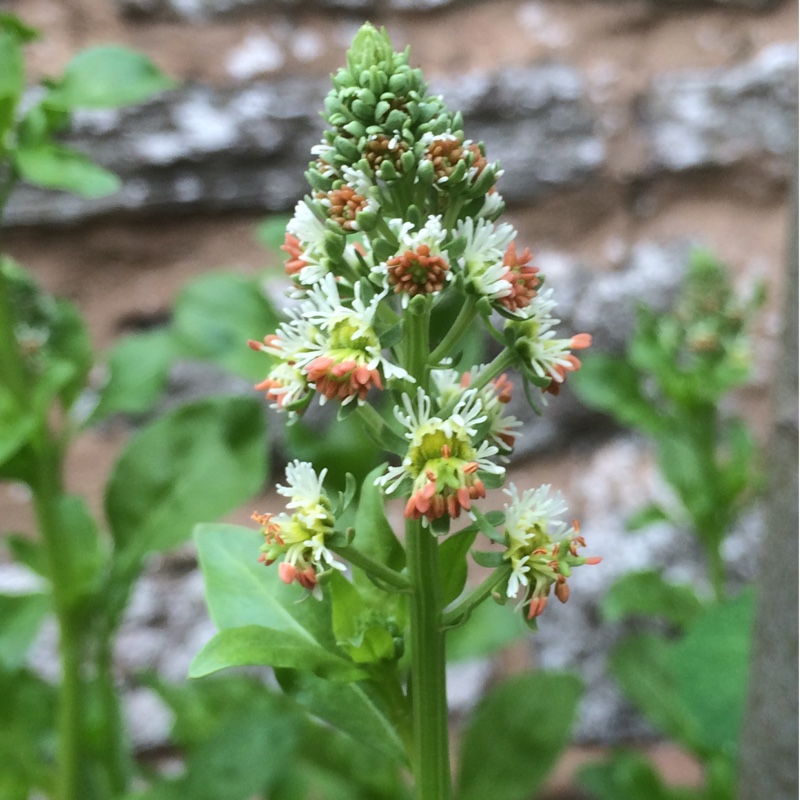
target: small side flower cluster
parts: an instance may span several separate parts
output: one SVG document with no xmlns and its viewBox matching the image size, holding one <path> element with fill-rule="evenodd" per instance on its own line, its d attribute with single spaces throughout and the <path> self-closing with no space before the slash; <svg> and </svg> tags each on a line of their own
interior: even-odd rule
<svg viewBox="0 0 800 800">
<path fill-rule="evenodd" d="M 577 547 L 585 547 L 585 541 L 579 534 L 577 522 L 570 528 L 558 518 L 566 513 L 567 507 L 560 493 L 551 494 L 549 485 L 527 490 L 520 495 L 513 483 L 504 492 L 512 499 L 506 506 L 504 534 L 506 549 L 503 557 L 512 569 L 506 588 L 507 598 L 515 598 L 521 594 L 520 607 L 527 609 L 526 615 L 529 620 L 540 615 L 545 607 L 552 587 L 561 603 L 566 603 L 570 593 L 567 581 L 573 567 L 600 563 L 600 557 L 583 557 L 578 555 Z"/>
<path fill-rule="evenodd" d="M 401 464 L 390 468 L 378 481 L 388 494 L 409 495 L 404 516 L 429 522 L 445 517 L 458 518 L 462 510 L 469 511 L 472 501 L 486 497 L 483 479 L 488 475 L 503 477 L 505 469 L 491 460 L 500 451 L 484 438 L 485 426 L 489 419 L 477 391 L 467 391 L 456 401 L 451 414 L 438 416 L 432 412 L 433 400 L 420 389 L 414 401 L 407 395 L 403 395 L 403 409 L 395 408 L 395 415 L 405 429 L 405 436 L 409 441 L 408 451 Z"/>
<path fill-rule="evenodd" d="M 279 577 L 285 583 L 297 582 L 306 589 L 319 595 L 318 577 L 332 569 L 345 570 L 345 565 L 338 561 L 326 544 L 326 539 L 332 535 L 334 522 L 331 510 L 331 504 L 323 489 L 326 470 L 317 475 L 310 463 L 295 460 L 286 467 L 286 486 L 278 485 L 277 491 L 288 498 L 287 509 L 292 509 L 293 513 L 265 514 L 255 513 L 252 518 L 261 525 L 265 540 L 259 560 L 269 566 L 280 558 Z"/>
</svg>

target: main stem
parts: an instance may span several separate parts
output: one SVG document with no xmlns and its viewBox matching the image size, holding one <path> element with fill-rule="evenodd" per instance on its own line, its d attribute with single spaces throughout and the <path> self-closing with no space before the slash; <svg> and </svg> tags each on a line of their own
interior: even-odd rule
<svg viewBox="0 0 800 800">
<path fill-rule="evenodd" d="M 414 750 L 413 762 L 417 800 L 447 800 L 451 797 L 445 664 L 445 642 L 440 620 L 442 608 L 438 559 L 438 543 L 436 537 L 417 520 L 408 519 L 406 523 L 406 545 L 407 567 L 412 589 L 410 600 L 411 634 L 411 689 Z"/>
</svg>

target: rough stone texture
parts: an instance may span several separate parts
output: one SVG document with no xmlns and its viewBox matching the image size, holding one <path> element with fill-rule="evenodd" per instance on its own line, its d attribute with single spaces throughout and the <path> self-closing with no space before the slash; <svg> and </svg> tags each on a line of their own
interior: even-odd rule
<svg viewBox="0 0 800 800">
<path fill-rule="evenodd" d="M 371 12 L 384 9 L 403 12 L 425 12 L 462 5 L 470 0 L 384 0 L 314 0 L 310 2 L 303 0 L 116 0 L 116 4 L 122 13 L 137 16 L 153 17 L 164 16 L 195 22 L 247 11 L 283 9 L 292 10 L 306 10 L 309 6 L 331 10 L 345 10 Z M 667 0 L 670 4 L 678 6 L 692 6 L 715 5 L 733 8 L 743 8 L 757 11 L 772 8 L 781 0 Z M 653 6 L 659 5 L 655 0 Z"/>
<path fill-rule="evenodd" d="M 216 89 L 200 86 L 185 87 L 142 106 L 118 111 L 79 112 L 67 140 L 119 174 L 125 183 L 122 190 L 114 196 L 88 201 L 66 194 L 22 186 L 15 194 L 6 214 L 9 225 L 69 221 L 119 210 L 159 212 L 167 208 L 176 212 L 200 209 L 233 209 L 288 210 L 308 189 L 302 175 L 324 127 L 319 115 L 328 81 L 293 79 L 273 82 L 262 81 L 239 89 Z M 586 106 L 582 81 L 575 69 L 562 65 L 545 65 L 495 74 L 476 74 L 458 84 L 438 87 L 452 107 L 464 109 L 468 136 L 485 140 L 490 154 L 503 154 L 506 174 L 500 187 L 508 200 L 517 202 L 535 200 L 547 186 L 571 184 L 589 178 L 602 163 L 603 145 L 592 133 L 593 120 Z"/>
<path fill-rule="evenodd" d="M 796 129 L 793 124 L 797 111 L 797 76 L 798 56 L 796 42 L 769 46 L 753 60 L 730 69 L 659 76 L 643 100 L 641 114 L 650 149 L 651 167 L 656 169 L 683 170 L 691 168 L 728 165 L 755 155 L 778 156 L 785 172 L 790 172 L 787 158 L 796 148 Z"/>
<path fill-rule="evenodd" d="M 112 196 L 90 201 L 22 185 L 13 197 L 6 214 L 7 225 L 74 221 L 115 211 L 155 213 L 197 210 L 288 210 L 307 189 L 303 176 L 311 149 L 323 131 L 319 111 L 328 84 L 324 80 L 295 78 L 222 89 L 191 85 L 136 108 L 78 113 L 67 141 L 116 171 L 124 180 L 123 190 Z M 490 157 L 499 157 L 506 172 L 498 187 L 512 205 L 535 202 L 547 189 L 585 183 L 602 172 L 606 150 L 589 106 L 584 80 L 573 67 L 563 64 L 547 64 L 492 73 L 476 72 L 457 82 L 440 81 L 433 90 L 443 93 L 450 106 L 464 111 L 467 135 L 486 142 Z M 719 167 L 749 158 L 772 157 L 779 172 L 788 170 L 786 158 L 794 145 L 790 125 L 796 110 L 797 48 L 793 43 L 768 47 L 754 61 L 729 69 L 659 77 L 641 103 L 642 132 L 650 152 L 648 170 L 680 171 L 695 167 Z"/>
<path fill-rule="evenodd" d="M 166 16 L 192 21 L 198 21 L 245 11 L 285 9 L 303 11 L 310 7 L 332 10 L 343 10 L 367 12 L 386 9 L 394 11 L 411 12 L 430 11 L 462 4 L 467 0 L 386 0 L 382 3 L 378 0 L 314 0 L 310 3 L 305 0 L 116 0 L 117 5 L 123 13 L 138 16 Z"/>
<path fill-rule="evenodd" d="M 87 201 L 65 193 L 44 191 L 24 186 L 16 192 L 6 214 L 10 225 L 69 221 L 117 210 L 178 211 L 205 208 L 284 210 L 307 190 L 303 176 L 311 148 L 320 138 L 322 123 L 317 114 L 326 88 L 325 81 L 292 79 L 273 83 L 264 82 L 236 90 L 191 86 L 166 94 L 148 104 L 120 110 L 77 113 L 67 142 L 91 154 L 98 162 L 115 170 L 125 182 L 122 191 L 109 197 Z"/>
</svg>

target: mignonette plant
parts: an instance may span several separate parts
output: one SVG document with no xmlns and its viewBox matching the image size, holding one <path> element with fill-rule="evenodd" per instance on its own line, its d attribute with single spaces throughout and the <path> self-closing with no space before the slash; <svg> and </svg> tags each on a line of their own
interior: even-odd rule
<svg viewBox="0 0 800 800">
<path fill-rule="evenodd" d="M 301 460 L 292 461 L 277 492 L 287 499 L 286 511 L 254 514 L 261 533 L 234 527 L 201 526 L 196 533 L 212 616 L 221 630 L 194 659 L 191 674 L 197 677 L 233 665 L 270 665 L 284 689 L 317 716 L 341 726 L 344 700 L 351 716 L 368 704 L 374 739 L 409 762 L 418 800 L 446 800 L 451 794 L 445 675 L 445 637 L 486 600 L 510 604 L 534 630 L 551 594 L 566 603 L 573 568 L 600 560 L 579 554 L 585 544 L 575 523 L 565 522 L 566 504 L 549 486 L 526 490 L 509 484 L 504 512 L 480 510 L 488 489 L 503 486 L 519 423 L 505 411 L 513 389 L 509 371 L 518 369 L 529 402 L 555 395 L 580 364 L 573 352 L 590 346 L 587 333 L 564 338 L 556 334 L 555 301 L 527 248 L 516 248 L 514 227 L 498 221 L 505 205 L 494 185 L 502 170 L 487 158 L 483 144 L 466 139 L 460 116 L 427 91 L 420 70 L 409 67 L 408 52 L 395 52 L 386 33 L 366 24 L 359 32 L 324 104 L 327 129 L 306 175 L 312 192 L 297 204 L 283 243 L 294 304 L 277 330 L 249 346 L 268 357 L 266 378 L 256 386 L 291 425 L 313 401 L 336 403 L 340 420 L 353 414 L 388 455 L 389 461 L 368 475 L 359 489 L 351 476 L 337 497 L 325 490 L 326 473 Z M 462 798 L 521 798 L 531 791 L 542 767 L 526 762 L 513 776 L 493 750 L 491 704 L 482 707 L 464 737 L 458 795 Z M 567 711 L 533 706 L 578 695 L 571 675 L 556 688 L 522 679 L 495 697 L 512 728 L 553 730 L 552 740 L 566 737 L 574 704 Z M 478 324 L 500 344 L 490 363 L 461 364 L 462 337 Z M 471 551 L 477 564 L 492 571 L 478 587 L 465 592 L 468 554 L 479 532 L 489 540 L 489 549 Z M 267 567 L 254 586 L 251 571 L 230 561 L 255 546 L 254 534 L 263 536 L 260 559 Z M 397 499 L 406 523 L 403 544 L 386 521 L 385 502 Z M 447 302 L 461 307 L 449 331 L 436 338 L 433 324 Z"/>
<path fill-rule="evenodd" d="M 706 251 L 693 252 L 674 311 L 659 315 L 644 306 L 625 356 L 593 353 L 573 383 L 583 401 L 612 415 L 621 424 L 632 427 L 652 440 L 658 466 L 673 494 L 663 504 L 644 507 L 628 524 L 633 532 L 665 521 L 690 535 L 704 552 L 705 579 L 694 585 L 672 582 L 658 570 L 630 572 L 616 581 L 600 606 L 608 624 L 627 618 L 659 620 L 653 631 L 625 636 L 613 649 L 609 665 L 625 694 L 659 731 L 678 742 L 703 768 L 703 782 L 696 788 L 667 786 L 649 760 L 639 753 L 618 750 L 609 761 L 582 769 L 580 780 L 600 800 L 641 797 L 657 800 L 735 800 L 737 749 L 747 685 L 753 610 L 752 592 L 732 593 L 722 553 L 724 543 L 761 485 L 756 447 L 746 423 L 728 411 L 727 395 L 747 381 L 753 362 L 751 328 L 764 293 L 758 288 L 747 300 L 737 296 L 726 268 Z"/>
</svg>

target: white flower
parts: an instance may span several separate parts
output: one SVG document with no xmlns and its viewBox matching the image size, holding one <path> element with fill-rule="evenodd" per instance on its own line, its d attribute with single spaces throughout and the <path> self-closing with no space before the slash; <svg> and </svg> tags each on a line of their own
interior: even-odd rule
<svg viewBox="0 0 800 800">
<path fill-rule="evenodd" d="M 307 253 L 319 253 L 322 247 L 326 230 L 324 223 L 316 216 L 311 208 L 303 199 L 296 204 L 294 215 L 287 225 L 287 231 L 294 236 L 301 242 L 304 252 L 304 259 Z"/>
<path fill-rule="evenodd" d="M 494 299 L 498 299 L 509 295 L 513 289 L 507 277 L 511 271 L 503 262 L 506 249 L 516 235 L 516 231 L 511 225 L 504 223 L 496 226 L 487 219 L 474 220 L 470 218 L 458 222 L 455 232 L 466 239 L 465 249 L 458 261 L 468 282 L 478 294 Z"/>
<path fill-rule="evenodd" d="M 567 512 L 567 505 L 559 491 L 550 496 L 550 485 L 544 485 L 536 489 L 527 489 L 520 495 L 513 482 L 504 492 L 511 498 L 511 503 L 505 505 L 506 516 L 505 523 L 506 531 L 512 546 L 527 546 L 532 544 L 537 536 L 548 537 L 548 541 L 560 539 L 568 529 L 568 525 L 558 518 Z"/>
<path fill-rule="evenodd" d="M 496 191 L 486 194 L 484 202 L 481 208 L 477 213 L 477 217 L 482 218 L 491 218 L 496 216 L 504 207 L 504 201 L 502 196 L 499 192 Z"/>
</svg>

